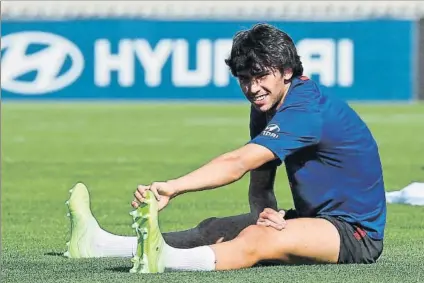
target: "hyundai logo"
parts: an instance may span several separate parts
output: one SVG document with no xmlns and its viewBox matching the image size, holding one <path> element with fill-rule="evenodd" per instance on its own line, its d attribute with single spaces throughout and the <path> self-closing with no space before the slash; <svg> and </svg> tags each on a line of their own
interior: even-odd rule
<svg viewBox="0 0 424 283">
<path fill-rule="evenodd" d="M 2 89 L 15 93 L 25 95 L 40 95 L 60 90 L 72 84 L 80 75 L 84 67 L 84 59 L 81 52 L 76 45 L 67 39 L 58 35 L 37 31 L 28 31 L 9 34 L 2 38 L 1 49 L 4 53 L 1 59 L 1 85 Z M 36 76 L 31 80 L 23 80 L 19 78 L 35 70 Z M 45 47 L 34 53 L 28 54 L 29 47 L 38 45 Z M 72 59 L 69 67 L 64 70 L 66 60 Z"/>
</svg>

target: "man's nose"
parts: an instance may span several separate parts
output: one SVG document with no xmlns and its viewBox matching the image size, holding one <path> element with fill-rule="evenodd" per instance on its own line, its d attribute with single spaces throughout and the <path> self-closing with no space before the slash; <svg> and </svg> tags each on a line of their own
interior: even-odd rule
<svg viewBox="0 0 424 283">
<path fill-rule="evenodd" d="M 252 80 L 250 86 L 250 91 L 251 93 L 256 95 L 260 90 L 260 86 L 257 82 L 256 80 Z"/>
</svg>

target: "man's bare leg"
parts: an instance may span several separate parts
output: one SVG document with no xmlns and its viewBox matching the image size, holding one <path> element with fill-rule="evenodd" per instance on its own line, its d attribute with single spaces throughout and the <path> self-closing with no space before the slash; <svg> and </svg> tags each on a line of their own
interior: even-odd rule
<svg viewBox="0 0 424 283">
<path fill-rule="evenodd" d="M 272 228 L 255 225 L 250 226 L 244 230 L 238 237 L 231 241 L 210 246 L 215 254 L 216 263 L 215 270 L 221 270 L 240 269 L 250 267 L 263 260 L 277 260 L 287 264 L 337 263 L 340 249 L 340 236 L 335 226 L 325 219 L 315 218 L 300 218 L 298 219 L 288 220 L 286 228 L 280 231 Z"/>
<path fill-rule="evenodd" d="M 338 263 L 340 244 L 339 233 L 333 224 L 324 219 L 318 218 L 300 218 L 287 221 L 286 227 L 282 230 L 256 225 L 252 225 L 244 230 L 233 240 L 209 246 L 203 246 L 190 249 L 177 249 L 166 245 L 160 254 L 154 251 L 145 255 L 156 262 L 161 262 L 165 270 L 205 271 L 220 270 L 231 270 L 249 268 L 262 261 L 275 261 L 288 264 L 313 264 Z"/>
<path fill-rule="evenodd" d="M 212 245 L 206 245 L 189 249 L 180 249 L 167 245 L 159 229 L 157 203 L 152 193 L 148 193 L 145 206 L 139 206 L 132 214 L 134 221 L 133 226 L 137 232 L 138 238 L 137 253 L 132 260 L 134 264 L 130 272 L 139 273 L 150 273 L 163 272 L 167 270 L 195 270 L 204 271 L 240 269 L 250 267 L 261 261 L 279 261 L 291 264 L 302 263 L 337 263 L 340 249 L 340 237 L 337 228 L 327 220 L 319 218 L 299 218 L 286 221 L 285 229 L 281 230 L 259 225 L 251 225 L 245 229 L 233 240 Z"/>
</svg>

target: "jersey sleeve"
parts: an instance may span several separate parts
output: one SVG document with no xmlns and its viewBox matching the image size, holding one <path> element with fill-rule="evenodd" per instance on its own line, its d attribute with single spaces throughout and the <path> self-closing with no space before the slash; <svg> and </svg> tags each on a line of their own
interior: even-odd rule
<svg viewBox="0 0 424 283">
<path fill-rule="evenodd" d="M 286 157 L 305 147 L 315 145 L 319 143 L 321 137 L 322 127 L 322 119 L 319 111 L 313 112 L 303 108 L 290 108 L 277 113 L 261 133 L 254 137 L 249 143 L 252 143 L 264 146 L 270 150 L 283 162 Z"/>
</svg>

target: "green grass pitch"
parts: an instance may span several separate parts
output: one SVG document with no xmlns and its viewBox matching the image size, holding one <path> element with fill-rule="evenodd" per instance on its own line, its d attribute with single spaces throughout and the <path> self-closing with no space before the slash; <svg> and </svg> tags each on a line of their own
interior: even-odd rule
<svg viewBox="0 0 424 283">
<path fill-rule="evenodd" d="M 240 146 L 248 140 L 248 104 L 179 104 L 105 103 L 101 104 L 19 103 L 2 103 L 1 218 L 1 272 L 2 282 L 102 282 L 289 282 L 424 282 L 424 208 L 401 205 L 389 205 L 385 249 L 380 261 L 374 265 L 288 266 L 255 268 L 229 272 L 192 273 L 187 272 L 156 275 L 136 275 L 128 273 L 131 266 L 129 259 L 98 259 L 70 260 L 62 257 L 69 234 L 69 223 L 65 205 L 70 187 L 79 180 L 85 182 L 91 191 L 93 212 L 104 229 L 122 235 L 133 235 L 130 216 L 132 195 L 137 185 L 179 176 L 203 164 L 216 155 Z M 399 105 L 395 104 L 354 104 L 353 106 L 369 124 L 380 146 L 387 190 L 398 190 L 413 181 L 424 181 L 424 104 Z M 248 179 L 246 175 L 242 180 L 222 189 L 183 195 L 172 202 L 161 214 L 160 221 L 164 231 L 183 229 L 193 226 L 206 217 L 243 213 L 248 210 L 247 193 Z M 292 207 L 284 168 L 281 168 L 276 181 L 279 207 Z"/>
</svg>

